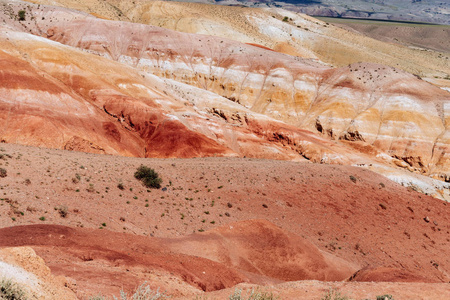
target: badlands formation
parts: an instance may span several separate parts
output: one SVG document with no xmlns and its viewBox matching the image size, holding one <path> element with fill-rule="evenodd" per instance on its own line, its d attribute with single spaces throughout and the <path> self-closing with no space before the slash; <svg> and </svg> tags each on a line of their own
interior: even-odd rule
<svg viewBox="0 0 450 300">
<path fill-rule="evenodd" d="M 443 78 L 450 73 L 448 57 L 436 51 L 424 51 L 376 41 L 308 17 L 281 10 L 216 7 L 198 4 L 132 1 L 25 1 L 0 0 L 0 139 L 4 145 L 0 159 L 9 176 L 0 179 L 4 197 L 0 207 L 0 247 L 15 247 L 0 253 L 0 259 L 12 269 L 24 266 L 9 260 L 9 253 L 42 258 L 57 278 L 46 272 L 38 274 L 34 282 L 45 281 L 59 291 L 31 289 L 29 293 L 72 293 L 76 297 L 130 290 L 146 280 L 178 297 L 191 297 L 205 291 L 222 300 L 237 283 L 269 285 L 282 297 L 295 298 L 305 286 L 282 282 L 304 280 L 348 281 L 356 297 L 369 297 L 357 292 L 367 288 L 372 294 L 380 285 L 364 286 L 355 283 L 371 281 L 422 282 L 408 287 L 399 299 L 416 291 L 427 297 L 447 299 L 449 276 L 449 214 L 445 200 L 450 200 L 450 92 L 407 72 Z M 167 191 L 149 192 L 133 180 L 133 174 L 139 164 L 154 165 L 162 175 Z M 329 287 L 344 288 L 339 284 L 318 283 L 310 289 L 318 299 Z M 68 218 L 57 215 L 61 205 L 70 209 Z M 115 188 L 123 178 L 129 191 Z M 20 146 L 16 144 L 58 149 L 49 150 Z"/>
</svg>

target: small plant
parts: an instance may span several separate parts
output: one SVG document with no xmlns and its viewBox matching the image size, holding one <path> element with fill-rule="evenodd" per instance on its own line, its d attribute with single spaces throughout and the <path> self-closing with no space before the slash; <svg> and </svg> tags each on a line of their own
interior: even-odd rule
<svg viewBox="0 0 450 300">
<path fill-rule="evenodd" d="M 117 188 L 121 189 L 119 190 L 124 190 L 125 188 L 123 184 L 124 183 L 119 182 L 121 183 L 118 183 Z"/>
<path fill-rule="evenodd" d="M 19 21 L 23 21 L 27 20 L 25 18 L 26 11 L 24 10 L 19 10 L 18 14 L 19 20 Z"/>
<path fill-rule="evenodd" d="M 341 295 L 338 291 L 334 289 L 330 289 L 325 296 L 320 299 L 323 300 L 349 300 L 351 299 L 347 296 Z"/>
<path fill-rule="evenodd" d="M 93 184 L 91 184 L 93 183 L 89 184 L 89 187 L 85 190 L 91 193 L 95 192 L 95 189 Z"/>
<path fill-rule="evenodd" d="M 58 212 L 62 218 L 66 218 L 68 214 L 68 207 L 63 205 L 59 206 L 58 206 L 54 208 L 54 209 L 58 211 Z"/>
<path fill-rule="evenodd" d="M 355 176 L 351 175 L 349 177 L 352 182 L 356 183 L 357 179 Z"/>
<path fill-rule="evenodd" d="M 7 177 L 7 170 L 3 168 L 0 168 L 0 177 L 2 178 Z"/>
<path fill-rule="evenodd" d="M 141 165 L 137 170 L 134 175 L 134 177 L 142 182 L 146 187 L 151 188 L 160 188 L 161 186 L 162 180 L 159 176 L 157 172 L 156 172 L 152 169 L 143 165 Z"/>
<path fill-rule="evenodd" d="M 282 21 L 284 22 L 288 22 L 289 20 L 290 19 L 286 16 L 285 16 Z"/>
<path fill-rule="evenodd" d="M 122 290 L 121 289 L 119 298 L 113 296 L 112 300 L 163 300 L 168 299 L 170 298 L 163 293 L 159 291 L 159 288 L 157 291 L 153 291 L 145 282 L 144 284 L 140 285 L 135 291 L 133 295 L 128 296 L 127 293 Z M 112 298 L 110 298 L 105 296 L 99 295 L 98 296 L 94 296 L 89 298 L 89 300 L 108 300 Z"/>
<path fill-rule="evenodd" d="M 74 183 L 78 183 L 81 179 L 81 178 L 80 174 L 76 173 L 74 178 L 72 178 L 72 180 Z"/>
<path fill-rule="evenodd" d="M 376 296 L 376 300 L 394 300 L 393 296 L 389 294 L 385 294 L 385 295 Z"/>
<path fill-rule="evenodd" d="M 47 219 L 43 216 L 39 218 L 39 220 L 44 221 Z"/>
<path fill-rule="evenodd" d="M 104 227 L 106 227 L 106 223 L 104 223 L 100 224 Z"/>
<path fill-rule="evenodd" d="M 27 299 L 27 298 L 24 291 L 15 283 L 8 279 L 6 279 L 2 278 L 1 280 L 0 278 L 0 299 L 5 300 L 23 300 Z"/>
<path fill-rule="evenodd" d="M 278 299 L 270 292 L 266 292 L 252 289 L 248 297 L 244 297 L 242 294 L 242 290 L 240 289 L 235 289 L 234 293 L 227 298 L 230 300 L 245 300 L 243 299 L 252 300 L 273 300 Z"/>
</svg>

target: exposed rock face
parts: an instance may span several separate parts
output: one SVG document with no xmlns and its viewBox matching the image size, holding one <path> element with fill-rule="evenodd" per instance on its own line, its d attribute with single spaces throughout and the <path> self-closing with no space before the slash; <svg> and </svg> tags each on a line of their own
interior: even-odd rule
<svg viewBox="0 0 450 300">
<path fill-rule="evenodd" d="M 25 293 L 26 299 L 37 299 L 41 300 L 50 299 L 61 299 L 74 300 L 78 299 L 75 293 L 66 286 L 70 285 L 64 277 L 54 277 L 42 258 L 38 256 L 32 248 L 28 247 L 16 247 L 14 248 L 6 248 L 0 249 L 0 278 L 10 280 Z"/>
<path fill-rule="evenodd" d="M 371 159 L 405 168 L 439 178 L 447 178 L 450 166 L 450 94 L 405 72 L 380 65 L 359 63 L 335 69 L 314 62 L 215 37 L 179 33 L 146 25 L 106 21 L 71 11 L 50 7 L 30 5 L 27 11 L 34 17 L 32 22 L 18 21 L 13 17 L 23 4 L 15 2 L 2 14 L 8 25 L 19 31 L 25 31 L 71 46 L 66 47 L 5 28 L 2 33 L 3 93 L 6 100 L 2 103 L 4 119 L 13 113 L 19 115 L 4 125 L 1 138 L 6 141 L 102 153 L 119 153 L 124 155 L 174 157 L 243 155 L 287 159 L 305 158 L 318 162 L 354 163 L 367 153 L 348 149 L 347 142 L 362 143 L 371 149 Z M 301 129 L 306 129 L 324 134 L 323 139 Z M 72 48 L 79 48 L 96 56 L 77 51 Z M 344 141 L 341 145 L 329 140 Z"/>
</svg>

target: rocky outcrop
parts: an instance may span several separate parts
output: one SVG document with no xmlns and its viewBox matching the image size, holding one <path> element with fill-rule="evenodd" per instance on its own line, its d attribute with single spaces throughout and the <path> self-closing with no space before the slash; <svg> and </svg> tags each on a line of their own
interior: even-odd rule
<svg viewBox="0 0 450 300">
<path fill-rule="evenodd" d="M 54 277 L 49 268 L 41 257 L 37 255 L 33 249 L 29 247 L 16 247 L 12 248 L 6 248 L 0 249 L 0 279 L 10 281 L 15 287 L 15 291 L 22 291 L 24 294 L 24 299 L 42 300 L 47 299 L 61 299 L 74 300 L 78 299 L 71 285 L 67 279 L 61 276 Z M 15 298 L 7 298 L 10 299 L 17 299 Z"/>
</svg>

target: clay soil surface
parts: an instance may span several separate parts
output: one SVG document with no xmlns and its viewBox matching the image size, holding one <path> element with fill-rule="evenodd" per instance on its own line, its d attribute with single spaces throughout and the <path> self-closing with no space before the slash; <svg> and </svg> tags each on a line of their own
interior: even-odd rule
<svg viewBox="0 0 450 300">
<path fill-rule="evenodd" d="M 237 283 L 244 289 L 258 284 L 285 299 L 320 299 L 331 286 L 358 299 L 389 293 L 397 299 L 449 299 L 450 239 L 450 208 L 447 203 L 415 192 L 362 168 L 281 161 L 232 158 L 173 159 L 141 159 L 0 144 L 0 168 L 7 170 L 7 176 L 0 179 L 0 247 L 31 246 L 45 261 L 55 275 L 65 276 L 70 286 L 80 298 L 99 293 L 117 294 L 120 289 L 131 290 L 146 280 L 154 289 L 159 288 L 180 299 L 194 298 L 205 293 L 213 299 L 226 299 Z M 147 189 L 132 175 L 141 164 L 154 168 L 163 179 L 162 189 Z M 311 264 L 307 267 L 302 267 L 306 260 Z M 307 271 L 301 276 L 300 267 Z M 298 281 L 312 279 L 319 281 Z"/>
</svg>

